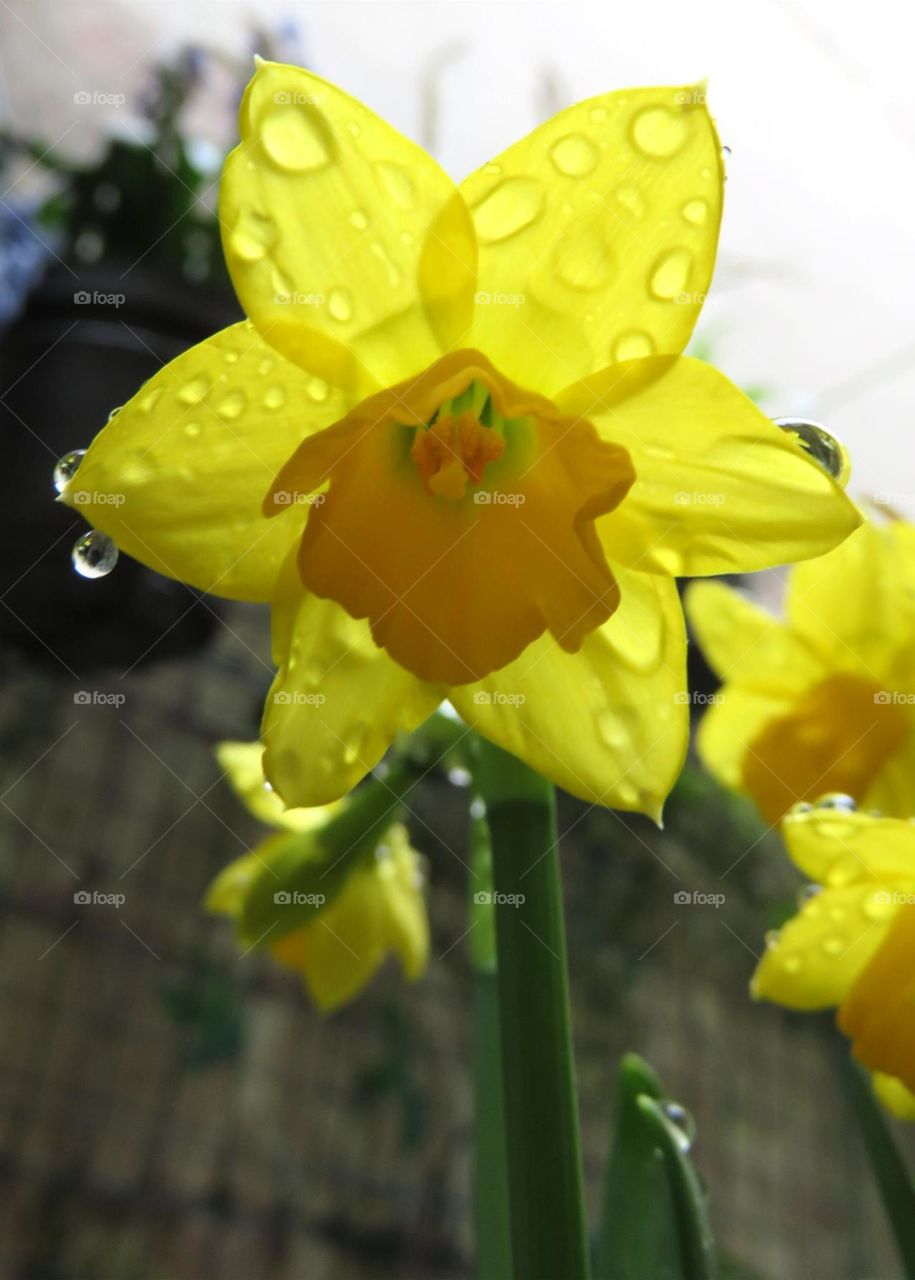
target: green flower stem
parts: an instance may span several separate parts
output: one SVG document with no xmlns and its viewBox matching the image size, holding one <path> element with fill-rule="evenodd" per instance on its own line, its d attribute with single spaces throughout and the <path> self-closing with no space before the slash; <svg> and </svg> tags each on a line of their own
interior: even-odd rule
<svg viewBox="0 0 915 1280">
<path fill-rule="evenodd" d="M 470 931 L 468 939 L 473 976 L 474 1172 L 473 1189 L 476 1250 L 476 1273 L 479 1280 L 511 1277 L 512 1272 L 500 1046 L 497 969 L 493 915 L 491 857 L 488 829 L 483 818 L 474 816 L 471 828 Z"/>
<path fill-rule="evenodd" d="M 484 741 L 480 743 L 477 782 L 486 806 L 492 848 L 499 1018 L 514 1280 L 587 1280 L 588 1256 L 571 1033 L 564 926 L 552 786 L 513 757 Z"/>
<path fill-rule="evenodd" d="M 853 1108 L 885 1211 L 890 1223 L 907 1280 L 915 1280 L 915 1183 L 905 1161 L 891 1133 L 885 1116 L 875 1097 L 868 1074 L 854 1062 L 847 1058 L 847 1082 Z"/>
</svg>

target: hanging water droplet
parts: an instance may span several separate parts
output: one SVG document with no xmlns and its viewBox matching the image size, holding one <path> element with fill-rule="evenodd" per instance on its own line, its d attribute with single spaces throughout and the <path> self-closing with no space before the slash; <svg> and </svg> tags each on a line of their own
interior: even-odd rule
<svg viewBox="0 0 915 1280">
<path fill-rule="evenodd" d="M 107 420 L 110 424 L 121 412 L 122 406 L 118 406 L 113 408 L 110 412 Z"/>
<path fill-rule="evenodd" d="M 460 766 L 454 766 L 448 770 L 448 780 L 455 786 L 463 788 L 469 786 L 472 780 L 472 775 L 467 769 Z"/>
<path fill-rule="evenodd" d="M 109 536 L 96 529 L 92 529 L 78 539 L 73 547 L 71 555 L 73 566 L 81 576 L 91 579 L 103 577 L 112 571 L 118 560 L 118 548 Z"/>
<path fill-rule="evenodd" d="M 813 807 L 818 810 L 836 810 L 850 812 L 855 811 L 857 807 L 854 798 L 844 793 L 835 792 L 826 794 L 819 798 L 815 803 Z"/>
<path fill-rule="evenodd" d="M 77 449 L 69 452 L 62 456 L 55 465 L 53 473 L 53 484 L 56 491 L 60 494 L 76 473 L 82 460 L 86 453 L 86 449 Z"/>
<path fill-rule="evenodd" d="M 679 1103 L 667 1100 L 661 1104 L 664 1114 L 677 1131 L 678 1139 L 678 1144 L 684 1153 L 688 1153 L 694 1144 L 696 1136 L 696 1124 L 690 1113 Z"/>
<path fill-rule="evenodd" d="M 484 800 L 480 797 L 474 797 L 469 807 L 470 816 L 477 821 L 482 820 L 486 815 L 487 810 Z"/>
<path fill-rule="evenodd" d="M 806 906 L 818 896 L 822 890 L 821 885 L 811 883 L 803 886 L 798 890 L 797 897 L 797 905 L 800 910 Z"/>
<path fill-rule="evenodd" d="M 786 816 L 798 816 L 810 812 L 813 807 L 808 801 L 799 801 L 790 808 Z"/>
<path fill-rule="evenodd" d="M 844 482 L 847 477 L 849 468 L 848 457 L 844 446 L 820 425 L 810 420 L 788 417 L 773 420 L 776 426 L 796 436 L 802 448 L 833 478 Z"/>
</svg>

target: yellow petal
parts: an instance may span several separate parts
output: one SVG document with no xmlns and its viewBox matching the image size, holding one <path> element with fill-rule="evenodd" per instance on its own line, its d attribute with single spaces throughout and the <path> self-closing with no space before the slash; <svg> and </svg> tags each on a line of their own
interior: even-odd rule
<svg viewBox="0 0 915 1280">
<path fill-rule="evenodd" d="M 246 322 L 226 329 L 176 358 L 146 383 L 97 436 L 61 499 L 114 539 L 120 549 L 160 573 L 222 596 L 257 601 L 268 600 L 287 550 L 302 534 L 310 503 L 288 502 L 274 521 L 265 520 L 260 506 L 282 464 L 307 435 L 324 427 L 347 409 L 350 402 L 275 353 Z"/>
<path fill-rule="evenodd" d="M 907 901 L 899 906 L 878 948 L 849 991 L 839 1012 L 838 1023 L 841 1030 L 852 1039 L 854 1056 L 872 1071 L 880 1071 L 897 1078 L 910 1090 L 915 1089 L 915 945 L 915 894 L 910 888 Z"/>
<path fill-rule="evenodd" d="M 204 898 L 204 906 L 208 911 L 236 919 L 240 916 L 243 904 L 251 885 L 269 863 L 274 852 L 279 852 L 286 840 L 285 834 L 270 837 L 258 845 L 257 849 L 233 861 L 224 868 L 211 883 Z"/>
<path fill-rule="evenodd" d="M 337 811 L 339 804 L 333 804 L 308 808 L 287 809 L 280 798 L 267 783 L 263 767 L 264 746 L 259 742 L 248 743 L 228 741 L 218 744 L 215 755 L 237 794 L 252 814 L 260 820 L 272 826 L 288 830 L 304 831 L 318 828 Z"/>
<path fill-rule="evenodd" d="M 781 829 L 791 859 L 806 877 L 819 883 L 834 885 L 875 882 L 882 887 L 886 882 L 915 881 L 915 824 L 894 818 L 876 817 L 866 812 L 814 807 L 807 812 L 789 814 L 784 820 Z"/>
<path fill-rule="evenodd" d="M 564 391 L 556 401 L 561 410 L 590 417 L 604 437 L 626 447 L 633 461 L 637 479 L 621 507 L 598 522 L 598 531 L 611 558 L 638 570 L 700 576 L 758 569 L 820 555 L 838 544 L 860 524 L 862 518 L 841 488 L 792 436 L 774 425 L 742 392 L 713 367 L 696 359 L 658 357 L 604 370 Z"/>
<path fill-rule="evenodd" d="M 728 685 L 713 696 L 714 700 L 704 713 L 700 722 L 696 740 L 698 752 L 704 766 L 723 786 L 740 791 L 744 790 L 743 767 L 748 746 L 768 722 L 785 712 L 791 704 L 776 692 L 750 690 L 740 685 Z"/>
<path fill-rule="evenodd" d="M 449 178 L 425 152 L 347 94 L 302 68 L 260 61 L 243 99 L 240 115 L 241 142 L 226 160 L 220 193 L 220 213 L 226 257 L 240 302 L 266 339 L 290 358 L 335 384 L 365 393 L 374 385 L 388 385 L 419 371 L 461 338 L 471 322 L 477 250 L 468 213 Z"/>
<path fill-rule="evenodd" d="M 420 682 L 375 645 L 367 623 L 351 618 L 338 604 L 308 595 L 295 580 L 294 564 L 288 587 L 274 603 L 273 616 L 280 669 L 267 699 L 262 728 L 265 774 L 284 801 L 292 807 L 324 805 L 346 794 L 377 764 L 398 731 L 412 731 L 442 702 L 442 692 Z"/>
<path fill-rule="evenodd" d="M 587 637 L 578 655 L 567 654 L 548 636 L 542 637 L 516 661 L 478 684 L 454 689 L 449 696 L 462 717 L 478 731 L 576 796 L 618 809 L 642 811 L 655 819 L 681 768 L 689 735 L 686 700 L 684 623 L 675 585 L 662 577 L 629 572 L 621 576 L 621 606 L 608 622 Z"/>
<path fill-rule="evenodd" d="M 685 596 L 686 613 L 704 655 L 723 682 L 740 681 L 742 687 L 761 689 L 771 694 L 796 692 L 823 673 L 822 663 L 785 625 L 740 592 L 717 582 L 698 582 L 690 585 Z"/>
<path fill-rule="evenodd" d="M 611 363 L 654 353 L 678 353 L 685 347 L 709 287 L 717 243 L 723 178 L 719 143 L 701 86 L 635 89 L 603 95 L 564 110 L 467 178 L 460 187 L 472 214 L 480 247 L 479 288 L 473 339 L 507 375 L 549 393 Z"/>
<path fill-rule="evenodd" d="M 867 523 L 827 556 L 795 568 L 791 573 L 785 611 L 792 628 L 833 665 L 867 671 L 888 693 L 912 691 L 911 637 L 915 631 L 915 527 L 899 522 L 880 527 Z M 902 673 L 894 674 L 895 657 L 901 653 Z"/>
<path fill-rule="evenodd" d="M 887 760 L 862 801 L 868 808 L 901 818 L 907 818 L 915 814 L 915 728 L 909 730 L 898 750 Z"/>
<path fill-rule="evenodd" d="M 874 1072 L 872 1080 L 875 1093 L 881 1104 L 899 1120 L 906 1122 L 915 1122 L 915 1095 L 898 1079 L 880 1072 Z"/>
<path fill-rule="evenodd" d="M 883 941 L 895 909 L 884 890 L 860 886 L 848 886 L 840 888 L 826 888 L 808 901 L 797 915 L 781 928 L 777 938 L 766 950 L 753 976 L 752 989 L 754 997 L 769 1000 L 798 1010 L 816 1010 L 840 1004 Z"/>
</svg>

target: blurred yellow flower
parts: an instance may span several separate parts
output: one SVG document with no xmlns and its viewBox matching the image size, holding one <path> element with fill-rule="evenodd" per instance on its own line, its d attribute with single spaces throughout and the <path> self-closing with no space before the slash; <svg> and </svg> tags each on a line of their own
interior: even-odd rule
<svg viewBox="0 0 915 1280">
<path fill-rule="evenodd" d="M 750 794 L 767 821 L 774 824 L 796 803 L 831 791 L 847 793 L 862 805 L 904 818 L 915 814 L 915 527 L 897 522 L 884 526 L 865 525 L 832 553 L 794 568 L 789 575 L 784 620 L 778 620 L 720 583 L 696 583 L 687 592 L 687 611 L 703 651 L 725 684 L 704 717 L 696 739 L 700 756 L 713 775 L 726 786 Z"/>
<path fill-rule="evenodd" d="M 345 92 L 299 68 L 261 62 L 241 104 L 241 143 L 226 160 L 219 203 L 226 257 L 247 320 L 179 357 L 150 380 L 97 437 L 63 496 L 129 553 L 164 573 L 228 597 L 272 602 L 278 675 L 265 712 L 266 774 L 288 804 L 313 806 L 345 794 L 379 760 L 397 731 L 414 729 L 447 696 L 468 723 L 563 787 L 591 801 L 657 814 L 681 766 L 687 743 L 684 624 L 673 575 L 752 570 L 825 552 L 857 526 L 858 514 L 835 481 L 724 377 L 704 362 L 681 357 L 710 285 L 724 189 L 720 146 L 702 88 L 647 88 L 603 95 L 563 111 L 455 186 L 430 157 Z"/>
<path fill-rule="evenodd" d="M 839 1006 L 838 1025 L 851 1038 L 854 1056 L 873 1072 L 880 1101 L 902 1119 L 915 1120 L 915 823 L 847 809 L 838 797 L 813 806 L 803 804 L 785 818 L 782 829 L 791 860 L 820 891 L 805 893 L 798 913 L 771 939 L 752 980 L 753 995 L 797 1010 L 816 1010 Z"/>
<path fill-rule="evenodd" d="M 299 973 L 317 1007 L 326 1012 L 352 1000 L 372 978 L 390 953 L 397 955 L 406 978 L 417 979 L 427 968 L 429 949 L 428 922 L 422 893 L 423 879 L 420 856 L 410 845 L 405 827 L 393 822 L 368 858 L 362 858 L 348 873 L 338 893 L 303 924 L 299 924 L 267 944 L 275 959 Z M 290 840 L 297 841 L 296 856 L 303 862 L 320 855 L 319 840 L 322 826 L 343 807 L 339 804 L 304 810 L 285 810 L 278 798 L 265 787 L 262 763 L 263 747 L 258 743 L 223 743 L 216 753 L 232 784 L 251 812 L 283 833 L 265 840 L 258 848 L 228 865 L 209 887 L 204 904 L 211 911 L 240 920 L 246 896 L 254 883 L 282 854 L 288 872 Z M 290 894 L 275 894 L 278 924 L 281 931 L 284 900 Z"/>
</svg>

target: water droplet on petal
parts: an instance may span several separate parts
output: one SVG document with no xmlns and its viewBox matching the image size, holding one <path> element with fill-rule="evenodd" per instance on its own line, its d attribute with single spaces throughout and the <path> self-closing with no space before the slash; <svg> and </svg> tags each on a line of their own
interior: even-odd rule
<svg viewBox="0 0 915 1280">
<path fill-rule="evenodd" d="M 708 211 L 708 207 L 707 202 L 703 199 L 695 199 L 690 201 L 682 207 L 681 214 L 685 221 L 691 225 L 696 226 L 703 226 L 706 222 Z"/>
<path fill-rule="evenodd" d="M 674 155 L 684 144 L 688 135 L 688 124 L 683 114 L 673 112 L 665 107 L 646 108 L 635 117 L 632 127 L 632 139 L 638 149 L 651 158 L 662 159 Z"/>
<path fill-rule="evenodd" d="M 598 732 L 601 738 L 608 747 L 615 749 L 619 749 L 625 746 L 629 741 L 629 735 L 619 713 L 615 711 L 603 711 L 598 714 L 597 723 Z"/>
<path fill-rule="evenodd" d="M 785 972 L 792 976 L 796 974 L 803 968 L 803 960 L 798 954 L 793 953 L 784 957 L 782 961 L 782 966 Z"/>
<path fill-rule="evenodd" d="M 765 944 L 767 949 L 775 949 L 779 944 L 780 938 L 778 930 L 773 929 L 766 932 L 764 938 Z"/>
<path fill-rule="evenodd" d="M 121 411 L 122 406 L 117 406 L 110 411 L 107 421 L 110 422 L 114 421 Z"/>
<path fill-rule="evenodd" d="M 589 115 L 591 120 L 595 123 L 600 124 L 605 122 L 608 117 L 608 113 L 607 109 L 601 106 L 596 106 L 591 108 Z"/>
<path fill-rule="evenodd" d="M 239 417 L 245 409 L 247 403 L 245 395 L 240 391 L 235 390 L 228 393 L 220 402 L 216 408 L 220 416 L 228 420 L 233 420 Z"/>
<path fill-rule="evenodd" d="M 350 216 L 350 222 L 353 227 L 359 230 L 363 230 L 367 228 L 368 224 L 368 219 L 362 210 L 354 210 Z"/>
<path fill-rule="evenodd" d="M 336 288 L 331 291 L 328 300 L 328 309 L 332 318 L 340 323 L 344 323 L 350 320 L 352 316 L 352 303 L 351 296 L 348 290 L 341 288 Z"/>
<path fill-rule="evenodd" d="M 371 251 L 381 264 L 387 275 L 387 282 L 390 287 L 395 287 L 401 282 L 401 271 L 391 259 L 383 244 L 376 241 L 371 246 Z"/>
<path fill-rule="evenodd" d="M 886 920 L 895 913 L 898 904 L 893 893 L 879 890 L 875 892 L 867 892 L 862 902 L 862 910 L 866 917 L 872 920 Z"/>
<path fill-rule="evenodd" d="M 583 134 L 573 133 L 560 138 L 550 149 L 550 157 L 556 169 L 563 175 L 578 178 L 584 177 L 593 171 L 599 160 L 599 152 L 592 142 Z"/>
<path fill-rule="evenodd" d="M 798 890 L 797 899 L 797 904 L 799 911 L 805 907 L 823 891 L 821 885 L 811 883 L 803 886 Z"/>
<path fill-rule="evenodd" d="M 274 410 L 281 408 L 285 402 L 286 398 L 286 393 L 284 388 L 279 385 L 275 385 L 268 388 L 263 397 L 263 403 L 266 408 Z"/>
<path fill-rule="evenodd" d="M 118 548 L 110 537 L 99 530 L 92 529 L 80 537 L 73 546 L 71 557 L 74 568 L 82 576 L 89 579 L 104 577 L 113 570 L 118 558 Z"/>
<path fill-rule="evenodd" d="M 53 486 L 60 494 L 76 473 L 82 460 L 86 453 L 86 449 L 77 449 L 69 452 L 62 456 L 55 465 L 53 473 Z"/>
<path fill-rule="evenodd" d="M 615 198 L 618 204 L 633 218 L 640 219 L 645 215 L 645 201 L 639 192 L 634 187 L 622 186 L 615 191 Z"/>
<path fill-rule="evenodd" d="M 243 205 L 240 210 L 238 218 L 229 235 L 229 247 L 243 261 L 251 263 L 261 260 L 276 241 L 278 233 L 275 225 L 270 218 L 259 213 L 249 206 Z"/>
<path fill-rule="evenodd" d="M 330 162 L 333 146 L 328 129 L 317 109 L 311 105 L 288 104 L 268 112 L 261 121 L 260 139 L 267 156 L 279 168 L 290 172 L 305 173 L 319 169 Z"/>
<path fill-rule="evenodd" d="M 268 357 L 266 357 L 260 361 L 257 369 L 258 375 L 265 376 L 274 368 L 274 360 Z"/>
<path fill-rule="evenodd" d="M 178 399 L 185 404 L 194 405 L 202 401 L 206 396 L 210 386 L 209 379 L 203 376 L 199 376 L 186 383 L 178 393 Z"/>
<path fill-rule="evenodd" d="M 475 820 L 479 821 L 485 818 L 487 810 L 484 800 L 480 797 L 474 797 L 469 807 L 470 816 Z"/>
<path fill-rule="evenodd" d="M 410 208 L 414 200 L 414 191 L 413 182 L 408 172 L 399 165 L 389 162 L 380 162 L 375 165 L 375 169 L 384 190 L 391 200 L 395 208 L 402 210 Z"/>
<path fill-rule="evenodd" d="M 189 437 L 195 437 L 199 435 L 201 430 L 200 424 L 196 422 L 187 422 L 184 427 L 184 433 Z"/>
<path fill-rule="evenodd" d="M 837 810 L 851 812 L 856 810 L 857 806 L 853 797 L 844 793 L 835 792 L 826 794 L 819 798 L 812 807 L 817 810 Z"/>
<path fill-rule="evenodd" d="M 153 410 L 161 397 L 162 393 L 162 388 L 155 388 L 148 393 L 139 403 L 139 407 L 143 412 L 148 413 Z"/>
<path fill-rule="evenodd" d="M 829 956 L 834 958 L 842 955 L 846 948 L 846 944 L 843 938 L 838 935 L 831 935 L 822 942 L 822 950 Z"/>
<path fill-rule="evenodd" d="M 802 448 L 833 478 L 843 483 L 847 480 L 850 469 L 850 465 L 847 453 L 843 445 L 821 426 L 815 422 L 798 418 L 782 418 L 774 420 L 776 426 L 796 436 Z"/>
<path fill-rule="evenodd" d="M 667 1100 L 661 1103 L 661 1109 L 668 1120 L 677 1131 L 679 1146 L 684 1153 L 688 1153 L 694 1144 L 696 1136 L 696 1124 L 691 1114 L 679 1103 Z"/>
<path fill-rule="evenodd" d="M 543 205 L 543 194 L 541 184 L 532 178 L 514 177 L 505 180 L 492 189 L 471 211 L 478 236 L 485 243 L 492 243 L 504 240 L 516 234 L 534 222 L 540 215 Z"/>
<path fill-rule="evenodd" d="M 614 344 L 612 351 L 612 358 L 617 361 L 624 361 L 642 358 L 649 356 L 653 353 L 655 344 L 653 338 L 646 332 L 635 330 L 630 330 L 619 335 Z"/>
<path fill-rule="evenodd" d="M 455 786 L 463 788 L 469 786 L 472 780 L 472 775 L 467 769 L 460 766 L 454 766 L 448 770 L 448 780 Z"/>
<path fill-rule="evenodd" d="M 563 238 L 557 245 L 555 257 L 556 271 L 560 280 L 569 287 L 577 290 L 588 291 L 600 288 L 606 283 L 612 273 L 612 262 L 608 249 L 596 232 L 585 228 Z"/>
<path fill-rule="evenodd" d="M 655 298 L 665 301 L 671 301 L 686 290 L 689 280 L 693 260 L 691 252 L 684 248 L 677 248 L 663 253 L 655 263 L 649 282 L 650 291 Z"/>
<path fill-rule="evenodd" d="M 329 392 L 329 386 L 325 381 L 317 377 L 312 377 L 307 385 L 307 392 L 310 398 L 316 402 L 320 403 L 327 399 Z"/>
<path fill-rule="evenodd" d="M 813 807 L 809 802 L 805 801 L 798 802 L 789 809 L 787 816 L 798 816 L 810 812 Z"/>
</svg>

